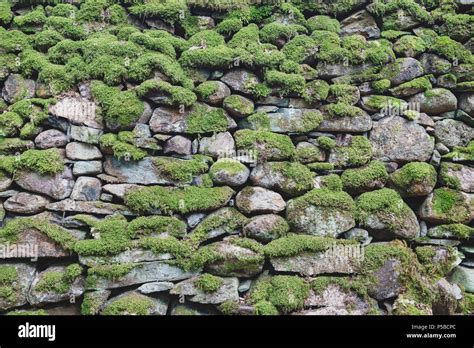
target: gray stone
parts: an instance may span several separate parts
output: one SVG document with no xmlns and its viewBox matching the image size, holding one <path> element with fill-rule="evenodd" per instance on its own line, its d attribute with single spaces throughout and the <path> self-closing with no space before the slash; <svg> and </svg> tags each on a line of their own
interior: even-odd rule
<svg viewBox="0 0 474 348">
<path fill-rule="evenodd" d="M 234 156 L 235 152 L 235 144 L 234 140 L 232 136 L 228 131 L 223 133 L 217 133 L 209 137 L 204 137 L 200 139 L 199 146 L 199 153 L 201 154 L 210 156 L 214 158 L 227 157 Z"/>
<path fill-rule="evenodd" d="M 71 194 L 71 199 L 83 201 L 92 201 L 99 200 L 101 192 L 102 185 L 100 180 L 96 178 L 84 176 L 77 178 L 75 185 Z"/>
<path fill-rule="evenodd" d="M 254 104 L 252 100 L 243 96 L 239 95 L 233 95 L 229 98 L 225 98 L 223 102 L 223 108 L 232 116 L 241 118 L 248 116 L 254 112 Z"/>
<path fill-rule="evenodd" d="M 288 233 L 290 229 L 288 224 L 284 218 L 278 215 L 270 214 L 256 216 L 250 219 L 247 224 L 244 225 L 243 230 L 243 234 L 262 243 L 267 243 L 278 238 L 283 236 Z"/>
<path fill-rule="evenodd" d="M 80 263 L 89 267 L 94 267 L 102 265 L 119 264 L 127 264 L 143 262 L 162 261 L 173 259 L 173 255 L 166 253 L 155 253 L 151 250 L 147 250 L 139 248 L 131 248 L 133 249 L 128 249 L 115 255 L 107 256 L 79 256 L 79 261 Z"/>
<path fill-rule="evenodd" d="M 449 148 L 452 148 L 456 146 L 466 146 L 474 137 L 474 129 L 468 126 L 463 122 L 451 119 L 443 119 L 443 120 L 436 122 L 435 133 L 435 137 L 437 142 L 441 142 Z"/>
<path fill-rule="evenodd" d="M 100 161 L 79 161 L 74 163 L 73 169 L 73 173 L 75 176 L 88 175 L 94 175 L 98 174 L 102 172 L 102 162 Z"/>
<path fill-rule="evenodd" d="M 397 162 L 424 161 L 429 160 L 434 149 L 434 143 L 423 127 L 414 122 L 405 119 L 398 116 L 386 117 L 375 123 L 372 130 L 370 136 L 374 158 L 382 159 L 386 159 Z"/>
<path fill-rule="evenodd" d="M 324 113 L 322 114 L 326 116 L 316 129 L 323 132 L 340 132 L 361 133 L 369 131 L 372 129 L 372 125 L 373 123 L 371 118 L 365 111 L 361 110 L 362 116 L 346 117 L 328 117 L 328 115 Z"/>
<path fill-rule="evenodd" d="M 247 218 L 239 212 L 234 207 L 225 207 L 211 213 L 199 222 L 196 227 L 191 233 L 205 233 L 201 240 L 204 241 L 225 235 L 230 235 L 239 234 L 242 229 L 242 226 L 247 222 Z"/>
<path fill-rule="evenodd" d="M 224 83 L 220 81 L 208 81 L 204 83 L 211 83 L 215 85 L 216 89 L 214 93 L 201 100 L 205 102 L 212 105 L 216 105 L 221 104 L 224 99 L 231 94 L 231 92 L 228 86 Z"/>
<path fill-rule="evenodd" d="M 68 159 L 75 160 L 90 160 L 101 159 L 102 155 L 99 149 L 95 146 L 89 144 L 77 142 L 71 142 L 66 145 L 66 155 Z"/>
<path fill-rule="evenodd" d="M 92 288 L 101 289 L 110 289 L 158 281 L 177 281 L 187 279 L 199 274 L 199 270 L 193 271 L 186 271 L 165 261 L 156 261 L 152 262 L 138 263 L 131 271 L 124 275 L 115 279 L 98 278 L 94 286 L 90 285 Z"/>
<path fill-rule="evenodd" d="M 41 196 L 32 194 L 25 192 L 19 192 L 6 200 L 3 205 L 4 209 L 8 211 L 13 213 L 26 214 L 33 214 L 38 213 L 44 210 L 46 206 L 49 202 L 49 200 Z"/>
<path fill-rule="evenodd" d="M 125 194 L 128 190 L 134 189 L 139 187 L 138 185 L 132 184 L 107 184 L 102 187 L 102 188 L 104 192 L 107 192 L 121 199 L 123 199 Z"/>
<path fill-rule="evenodd" d="M 449 72 L 452 66 L 449 61 L 434 54 L 428 53 L 423 53 L 420 57 L 420 61 L 424 69 L 425 73 L 430 74 L 443 74 Z"/>
<path fill-rule="evenodd" d="M 390 76 L 389 78 L 392 84 L 392 86 L 400 84 L 411 80 L 422 75 L 423 73 L 423 68 L 420 62 L 413 58 L 410 57 L 406 58 L 399 58 L 394 62 L 389 64 L 386 68 L 389 71 L 398 71 L 394 76 Z"/>
<path fill-rule="evenodd" d="M 373 38 L 380 38 L 380 31 L 374 18 L 366 11 L 362 9 L 362 11 L 357 12 L 341 21 L 341 35 L 354 35 L 356 34 L 361 35 L 368 39 Z"/>
<path fill-rule="evenodd" d="M 227 185 L 232 187 L 236 186 L 240 186 L 244 184 L 247 180 L 250 174 L 250 170 L 246 166 L 235 160 L 229 159 L 220 159 L 213 164 L 210 169 L 211 178 L 214 183 L 220 185 Z M 224 163 L 230 163 L 229 167 L 221 165 Z"/>
<path fill-rule="evenodd" d="M 64 171 L 55 175 L 41 175 L 37 173 L 29 171 L 22 171 L 17 174 L 15 178 L 16 184 L 25 190 L 46 195 L 56 200 L 60 200 L 69 197 L 74 186 L 74 180 L 71 169 L 67 167 L 64 167 Z"/>
<path fill-rule="evenodd" d="M 318 123 L 315 119 L 322 116 L 320 111 L 316 109 L 307 109 L 285 108 L 281 108 L 276 112 L 267 114 L 269 125 L 269 130 L 279 133 L 306 133 L 315 130 Z M 256 130 L 260 128 L 259 123 L 252 123 L 245 120 L 241 124 L 244 128 L 248 128 Z M 310 124 L 315 124 L 315 128 L 310 128 Z"/>
<path fill-rule="evenodd" d="M 4 83 L 2 91 L 2 95 L 5 100 L 6 101 L 11 104 L 24 99 L 33 98 L 35 94 L 35 80 L 25 79 L 19 74 L 10 74 Z"/>
<path fill-rule="evenodd" d="M 249 86 L 255 85 L 261 82 L 259 78 L 253 73 L 247 70 L 243 69 L 233 69 L 226 73 L 220 80 L 226 83 L 233 91 L 248 94 L 252 94 L 252 91 Z"/>
<path fill-rule="evenodd" d="M 401 264 L 399 260 L 395 258 L 389 258 L 384 261 L 384 265 L 370 275 L 374 277 L 374 280 L 368 288 L 368 292 L 370 296 L 380 301 L 385 299 L 392 298 L 400 294 L 403 288 L 400 279 Z"/>
<path fill-rule="evenodd" d="M 457 98 L 450 90 L 442 88 L 435 88 L 425 92 L 417 94 L 409 99 L 410 103 L 415 105 L 419 104 L 420 108 L 419 110 L 426 113 L 430 115 L 437 115 L 457 109 Z"/>
<path fill-rule="evenodd" d="M 162 292 L 170 290 L 175 286 L 172 282 L 149 282 L 151 283 L 146 283 L 140 286 L 137 290 L 138 291 L 143 294 L 148 294 Z"/>
<path fill-rule="evenodd" d="M 359 241 L 362 245 L 366 245 L 369 244 L 372 239 L 369 235 L 368 231 L 364 229 L 360 228 L 352 228 L 352 229 L 344 233 L 345 240 L 346 239 Z"/>
<path fill-rule="evenodd" d="M 446 185 L 443 178 L 447 177 L 454 180 L 459 183 L 459 189 L 465 192 L 474 192 L 474 168 L 466 165 L 458 164 L 453 164 L 449 162 L 444 162 L 445 167 L 443 168 L 444 172 L 440 177 L 442 184 Z"/>
<path fill-rule="evenodd" d="M 62 147 L 66 145 L 68 141 L 67 136 L 59 130 L 53 129 L 49 129 L 37 135 L 34 141 L 37 148 L 41 149 L 56 148 Z"/>
<path fill-rule="evenodd" d="M 198 288 L 195 283 L 200 277 L 196 277 L 182 281 L 175 285 L 170 294 L 182 296 L 187 296 L 188 301 L 205 304 L 219 304 L 228 301 L 238 301 L 239 297 L 238 292 L 238 286 L 239 282 L 237 278 L 217 278 L 222 281 L 222 285 L 216 291 L 210 292 L 206 292 Z"/>
<path fill-rule="evenodd" d="M 101 122 L 96 119 L 96 105 L 92 102 L 82 97 L 76 96 L 61 98 L 56 104 L 49 106 L 49 113 L 54 116 L 67 119 L 74 124 L 87 126 L 100 129 L 104 127 Z"/>
<path fill-rule="evenodd" d="M 466 291 L 470 293 L 474 293 L 474 268 L 470 268 L 461 266 L 457 266 L 452 274 L 449 279 L 451 283 L 456 283 Z"/>
<path fill-rule="evenodd" d="M 11 287 L 12 291 L 12 296 L 0 297 L 0 311 L 3 311 L 12 308 L 18 307 L 27 304 L 27 294 L 35 272 L 35 267 L 32 265 L 24 263 L 2 263 L 0 266 L 0 271 L 10 271 L 13 267 L 17 275 L 14 280 L 5 284 L 2 283 L 2 286 Z"/>
<path fill-rule="evenodd" d="M 84 291 L 84 277 L 80 276 L 73 280 L 70 287 L 67 291 L 62 293 L 53 291 L 44 291 L 37 288 L 38 285 L 40 285 L 42 280 L 50 274 L 56 273 L 60 273 L 64 274 L 66 271 L 66 266 L 54 266 L 48 268 L 44 271 L 37 274 L 32 283 L 28 295 L 28 301 L 31 305 L 35 305 L 58 302 L 66 300 L 70 300 L 72 297 L 76 298 L 82 295 Z"/>
<path fill-rule="evenodd" d="M 71 199 L 66 199 L 64 200 L 48 204 L 46 208 L 51 211 L 64 212 L 89 213 L 99 215 L 103 215 L 120 214 L 125 215 L 134 216 L 135 214 L 129 211 L 126 207 L 122 205 L 109 203 L 98 201 L 75 201 Z"/>
<path fill-rule="evenodd" d="M 323 162 L 325 161 L 326 155 L 324 150 L 310 142 L 303 142 L 298 143 L 296 147 L 296 152 L 298 160 L 301 163 Z M 290 158 L 278 158 L 274 160 L 281 160 L 288 159 Z M 267 156 L 266 158 L 268 161 L 269 159 Z"/>
<path fill-rule="evenodd" d="M 459 101 L 459 108 L 466 112 L 468 114 L 472 117 L 474 117 L 474 93 L 465 93 L 460 96 Z"/>
<path fill-rule="evenodd" d="M 180 135 L 176 135 L 168 140 L 165 144 L 164 149 L 164 154 L 190 155 L 191 153 L 191 140 L 188 138 Z"/>
<path fill-rule="evenodd" d="M 71 125 L 70 135 L 73 140 L 90 144 L 98 144 L 100 138 L 103 133 L 104 132 L 100 129 L 93 128 L 85 126 L 77 126 L 73 124 L 74 125 Z"/>
<path fill-rule="evenodd" d="M 444 277 L 436 282 L 435 286 L 436 286 L 437 295 L 432 307 L 434 315 L 452 315 L 456 312 L 458 305 L 458 300 L 462 299 L 462 292 L 460 288 L 455 284 L 450 284 Z"/>
<path fill-rule="evenodd" d="M 246 214 L 265 213 L 277 213 L 282 211 L 285 209 L 286 205 L 281 195 L 275 192 L 261 187 L 251 186 L 247 186 L 238 193 L 236 197 L 236 205 L 238 209 Z"/>
</svg>

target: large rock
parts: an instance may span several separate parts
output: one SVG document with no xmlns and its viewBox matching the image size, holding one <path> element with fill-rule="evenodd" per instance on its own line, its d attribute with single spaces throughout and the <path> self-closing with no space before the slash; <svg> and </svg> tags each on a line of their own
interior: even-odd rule
<svg viewBox="0 0 474 348">
<path fill-rule="evenodd" d="M 3 311 L 12 308 L 21 306 L 27 304 L 27 294 L 35 272 L 35 267 L 29 264 L 21 263 L 2 263 L 0 266 L 0 271 L 2 275 L 0 282 L 0 286 L 7 296 L 0 296 L 0 311 Z"/>
<path fill-rule="evenodd" d="M 375 123 L 372 130 L 370 136 L 373 152 L 373 156 L 376 158 L 398 162 L 423 161 L 428 161 L 434 149 L 434 143 L 423 127 L 412 121 L 407 120 L 398 116 L 386 117 Z"/>
<path fill-rule="evenodd" d="M 164 147 L 164 154 L 190 155 L 191 155 L 192 145 L 192 143 L 190 139 L 186 137 L 184 137 L 180 135 L 176 135 L 168 140 L 165 144 Z"/>
<path fill-rule="evenodd" d="M 54 116 L 67 119 L 74 124 L 87 126 L 100 129 L 104 127 L 101 122 L 96 119 L 96 105 L 92 102 L 82 97 L 76 96 L 70 96 L 60 99 L 56 104 L 49 106 L 49 113 Z"/>
<path fill-rule="evenodd" d="M 28 295 L 28 302 L 32 305 L 51 303 L 67 300 L 71 300 L 72 298 L 76 298 L 82 295 L 84 291 L 84 276 L 79 276 L 71 281 L 69 288 L 64 287 L 65 291 L 43 290 L 42 285 L 44 281 L 48 282 L 50 277 L 59 273 L 64 275 L 66 271 L 66 267 L 62 266 L 53 266 L 37 274 L 31 285 Z M 56 280 L 60 282 L 60 279 Z M 55 285 L 60 286 L 57 283 Z"/>
<path fill-rule="evenodd" d="M 428 114 L 429 115 L 438 115 L 442 113 L 452 111 L 457 109 L 457 98 L 450 90 L 442 88 L 435 88 L 418 94 L 410 98 L 409 101 L 411 104 L 418 105 L 418 103 L 420 108 L 419 110 Z"/>
<path fill-rule="evenodd" d="M 211 178 L 214 183 L 220 185 L 227 185 L 232 187 L 236 186 L 240 186 L 245 184 L 250 174 L 250 170 L 243 164 L 235 160 L 229 159 L 222 159 L 217 161 L 211 166 L 210 171 Z"/>
<path fill-rule="evenodd" d="M 468 114 L 472 117 L 474 117 L 474 93 L 465 93 L 460 96 L 459 101 L 459 108 L 466 112 Z"/>
<path fill-rule="evenodd" d="M 3 87 L 2 94 L 3 98 L 9 103 L 14 103 L 23 99 L 33 98 L 35 94 L 35 80 L 25 79 L 19 74 L 11 74 L 6 80 Z"/>
<path fill-rule="evenodd" d="M 437 188 L 426 199 L 420 207 L 419 211 L 419 215 L 422 219 L 432 223 L 468 223 L 474 218 L 473 199 L 471 194 L 464 193 L 446 188 Z"/>
<path fill-rule="evenodd" d="M 450 278 L 451 283 L 455 283 L 464 288 L 464 290 L 470 293 L 474 293 L 474 268 L 470 268 L 461 266 L 457 266 L 459 267 L 456 267 L 453 273 Z"/>
<path fill-rule="evenodd" d="M 255 186 L 259 186 L 279 192 L 289 196 L 297 196 L 309 190 L 313 187 L 313 176 L 307 167 L 296 163 L 284 162 L 266 162 L 261 164 L 256 165 L 251 172 L 250 179 Z M 299 175 L 292 175 L 296 173 Z"/>
<path fill-rule="evenodd" d="M 243 230 L 243 234 L 262 243 L 267 243 L 273 240 L 283 236 L 289 232 L 290 228 L 288 224 L 284 218 L 278 215 L 272 214 L 265 214 L 256 216 L 250 219 L 247 224 L 244 225 Z"/>
<path fill-rule="evenodd" d="M 285 209 L 286 205 L 281 195 L 275 192 L 261 187 L 247 186 L 238 193 L 236 197 L 236 205 L 238 209 L 246 214 L 265 213 L 277 213 L 282 211 Z"/>
<path fill-rule="evenodd" d="M 229 239 L 225 239 L 225 240 L 208 245 L 218 256 L 217 260 L 209 263 L 205 267 L 206 271 L 214 275 L 226 277 L 240 277 L 245 278 L 252 277 L 261 272 L 263 268 L 264 259 L 263 255 L 240 245 L 232 243 Z"/>
<path fill-rule="evenodd" d="M 15 194 L 9 198 L 4 202 L 4 206 L 5 210 L 13 213 L 26 214 L 33 214 L 38 213 L 45 210 L 46 205 L 51 201 L 39 195 L 36 195 L 25 192 L 20 192 Z"/>
<path fill-rule="evenodd" d="M 201 154 L 210 156 L 214 158 L 229 157 L 234 156 L 235 152 L 235 144 L 234 139 L 229 132 L 224 132 L 222 133 L 216 133 L 209 137 L 202 137 L 199 141 L 199 153 Z"/>
<path fill-rule="evenodd" d="M 357 12 L 341 21 L 341 35 L 354 35 L 356 34 L 361 35 L 368 39 L 373 38 L 380 38 L 380 31 L 374 19 L 367 11 L 363 10 L 358 12 Z"/>
<path fill-rule="evenodd" d="M 370 296 L 378 300 L 382 300 L 395 297 L 400 294 L 403 288 L 400 279 L 400 272 L 401 264 L 399 260 L 395 258 L 389 258 L 384 261 L 383 266 L 371 274 L 375 279 L 368 288 L 368 292 Z"/>
<path fill-rule="evenodd" d="M 94 201 L 99 200 L 101 192 L 102 185 L 100 180 L 96 178 L 90 177 L 78 177 L 71 194 L 71 199 L 75 200 L 86 201 Z"/>
<path fill-rule="evenodd" d="M 442 169 L 443 173 L 440 177 L 442 184 L 447 185 L 447 180 L 452 181 L 458 183 L 458 188 L 465 192 L 474 192 L 474 168 L 466 165 L 450 163 L 451 162 L 444 162 Z"/>
<path fill-rule="evenodd" d="M 67 136 L 62 132 L 58 130 L 54 129 L 50 129 L 40 133 L 34 140 L 36 147 L 40 149 L 57 148 L 62 147 L 66 145 L 68 141 Z"/>
<path fill-rule="evenodd" d="M 349 117 L 351 116 L 341 117 L 325 117 L 322 121 L 317 128 L 318 131 L 327 132 L 338 132 L 361 133 L 366 132 L 371 130 L 372 126 L 372 119 L 365 111 L 361 110 L 362 116 L 357 116 Z"/>
<path fill-rule="evenodd" d="M 355 226 L 355 222 L 353 214 L 353 199 L 345 192 L 336 192 L 325 189 L 315 189 L 302 196 L 289 201 L 286 212 L 287 220 L 294 232 L 308 234 L 319 236 L 323 236 L 336 237 L 340 234 L 349 230 Z"/>
<path fill-rule="evenodd" d="M 71 169 L 69 167 L 65 167 L 63 172 L 55 175 L 48 175 L 44 176 L 34 172 L 28 171 L 20 171 L 15 177 L 16 184 L 25 190 L 46 195 L 56 200 L 64 199 L 70 196 L 74 186 L 74 180 Z"/>
<path fill-rule="evenodd" d="M 193 277 L 198 274 L 198 271 L 189 272 L 184 270 L 165 261 L 154 261 L 156 262 L 136 263 L 135 266 L 127 274 L 113 279 L 109 279 L 101 277 L 94 277 L 94 281 L 86 282 L 88 288 L 103 289 L 105 288 L 110 289 L 145 283 L 155 281 L 178 281 Z"/>
<path fill-rule="evenodd" d="M 435 123 L 435 137 L 437 141 L 442 143 L 448 147 L 452 148 L 456 146 L 466 146 L 474 137 L 474 128 L 470 127 L 463 122 L 451 119 L 444 119 Z"/>
<path fill-rule="evenodd" d="M 102 158 L 102 154 L 96 146 L 85 143 L 77 142 L 71 142 L 66 145 L 66 155 L 68 159 L 75 160 L 93 160 Z"/>
<path fill-rule="evenodd" d="M 392 86 L 400 84 L 411 80 L 422 75 L 423 73 L 423 68 L 421 64 L 418 60 L 408 57 L 410 58 L 399 58 L 394 62 L 389 64 L 386 68 L 388 72 L 392 71 L 396 72 L 393 76 L 389 76 Z"/>
<path fill-rule="evenodd" d="M 238 301 L 239 299 L 238 288 L 239 282 L 237 278 L 216 278 L 223 282 L 222 284 L 216 291 L 210 292 L 206 292 L 198 288 L 195 284 L 199 279 L 199 277 L 195 277 L 183 281 L 175 285 L 170 294 L 182 296 L 187 296 L 188 301 L 205 304 L 219 304 L 228 301 Z"/>
<path fill-rule="evenodd" d="M 248 87 L 260 83 L 260 79 L 253 73 L 247 70 L 243 69 L 233 69 L 225 74 L 220 80 L 226 83 L 233 91 L 248 94 L 252 94 L 252 90 Z"/>
<path fill-rule="evenodd" d="M 100 129 L 93 128 L 85 126 L 79 126 L 72 124 L 70 130 L 70 136 L 73 140 L 90 144 L 98 144 L 100 138 L 103 133 L 104 132 Z"/>
</svg>

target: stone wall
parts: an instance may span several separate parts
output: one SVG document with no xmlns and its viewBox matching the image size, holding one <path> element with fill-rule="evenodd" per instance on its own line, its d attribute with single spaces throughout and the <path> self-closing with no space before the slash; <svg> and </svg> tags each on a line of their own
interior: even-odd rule
<svg viewBox="0 0 474 348">
<path fill-rule="evenodd" d="M 148 314 L 170 315 L 235 314 L 439 314 L 472 313 L 474 309 L 473 207 L 474 179 L 474 109 L 473 2 L 469 0 L 318 1 L 300 0 L 253 6 L 245 2 L 197 1 L 136 1 L 76 0 L 69 3 L 12 0 L 0 2 L 0 133 L 0 312 L 8 314 Z"/>
</svg>

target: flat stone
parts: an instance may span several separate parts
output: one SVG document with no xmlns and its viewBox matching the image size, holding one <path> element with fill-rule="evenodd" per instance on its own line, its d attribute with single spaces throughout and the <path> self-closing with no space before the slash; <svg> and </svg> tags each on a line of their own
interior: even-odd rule
<svg viewBox="0 0 474 348">
<path fill-rule="evenodd" d="M 464 290 L 470 293 L 474 293 L 474 268 L 470 268 L 461 266 L 459 266 L 455 268 L 455 269 L 449 280 L 450 280 L 451 283 L 455 283 L 464 288 Z"/>
<path fill-rule="evenodd" d="M 102 129 L 103 127 L 102 123 L 96 119 L 96 104 L 82 97 L 76 96 L 78 97 L 65 97 L 61 99 L 55 104 L 49 106 L 49 113 L 54 116 L 67 119 L 74 124 L 87 126 Z"/>
<path fill-rule="evenodd" d="M 92 214 L 103 215 L 109 215 L 118 213 L 124 215 L 134 216 L 135 214 L 129 211 L 126 207 L 122 205 L 109 203 L 98 201 L 75 201 L 71 199 L 66 199 L 64 200 L 48 204 L 46 208 L 51 211 L 66 212 L 88 213 Z"/>
<path fill-rule="evenodd" d="M 136 291 L 129 291 L 121 294 L 108 300 L 104 306 L 101 314 L 108 314 L 107 311 L 109 307 L 114 305 L 114 303 L 118 301 L 127 303 L 151 303 L 146 309 L 146 315 L 166 315 L 168 306 L 168 303 L 163 299 L 146 296 Z M 139 315 L 140 313 L 133 312 L 129 312 L 124 309 L 121 313 L 117 313 L 117 315 Z"/>
<path fill-rule="evenodd" d="M 447 112 L 452 111 L 457 109 L 457 98 L 450 90 L 442 88 L 433 88 L 433 89 L 417 94 L 409 99 L 409 103 L 417 105 L 419 104 L 419 110 L 426 113 L 430 115 L 438 115 Z"/>
<path fill-rule="evenodd" d="M 383 159 L 398 162 L 425 161 L 429 160 L 434 149 L 434 143 L 424 128 L 416 123 L 397 116 L 386 117 L 377 122 L 375 122 L 369 138 L 372 145 L 373 155 L 374 158 Z"/>
<path fill-rule="evenodd" d="M 180 135 L 176 135 L 168 140 L 165 144 L 164 149 L 164 154 L 190 155 L 191 153 L 191 140 L 188 138 Z"/>
<path fill-rule="evenodd" d="M 79 261 L 80 263 L 89 267 L 93 267 L 101 265 L 120 264 L 126 264 L 143 262 L 160 261 L 168 260 L 173 258 L 172 254 L 166 253 L 155 253 L 152 251 L 139 248 L 132 248 L 119 253 L 115 255 L 107 256 L 79 256 Z"/>
<path fill-rule="evenodd" d="M 72 142 L 66 145 L 66 155 L 68 159 L 75 160 L 93 160 L 102 158 L 102 154 L 99 149 L 95 146 L 89 144 L 77 142 Z"/>
<path fill-rule="evenodd" d="M 99 140 L 103 132 L 102 130 L 85 126 L 77 126 L 73 124 L 74 125 L 71 125 L 70 135 L 73 140 L 80 142 L 91 144 L 99 144 Z"/>
<path fill-rule="evenodd" d="M 46 195 L 56 200 L 60 200 L 69 197 L 74 187 L 74 180 L 71 169 L 69 167 L 65 167 L 63 172 L 55 175 L 48 175 L 44 176 L 34 172 L 28 171 L 20 171 L 15 177 L 16 184 L 25 190 Z"/>
<path fill-rule="evenodd" d="M 83 176 L 78 178 L 77 179 L 75 185 L 71 194 L 71 199 L 75 200 L 84 201 L 92 201 L 99 200 L 101 192 L 102 185 L 100 180 L 96 178 Z"/>
<path fill-rule="evenodd" d="M 367 11 L 364 10 L 357 12 L 341 21 L 341 36 L 350 35 L 361 35 L 368 39 L 375 38 L 375 39 L 380 37 L 380 31 L 374 19 Z"/>
<path fill-rule="evenodd" d="M 121 199 L 123 199 L 125 194 L 128 190 L 134 189 L 139 187 L 139 185 L 131 184 L 107 184 L 102 187 L 102 188 L 104 192 L 108 192 L 117 197 Z"/>
<path fill-rule="evenodd" d="M 162 292 L 170 290 L 175 286 L 174 283 L 170 282 L 149 282 L 151 283 L 146 283 L 140 286 L 137 290 L 138 291 L 143 294 L 148 294 Z"/>
<path fill-rule="evenodd" d="M 74 163 L 73 169 L 73 173 L 75 176 L 90 175 L 94 175 L 98 174 L 102 172 L 102 162 L 100 161 L 78 161 Z"/>
<path fill-rule="evenodd" d="M 196 277 L 182 281 L 175 285 L 170 294 L 182 296 L 187 296 L 188 301 L 205 304 L 219 304 L 228 301 L 239 301 L 238 286 L 239 282 L 237 278 L 217 278 L 222 281 L 222 285 L 216 291 L 210 292 L 205 292 L 196 287 L 195 283 L 200 277 Z"/>
<path fill-rule="evenodd" d="M 243 69 L 233 69 L 226 73 L 220 80 L 225 83 L 234 91 L 246 94 L 253 94 L 249 86 L 257 84 L 261 82 L 259 78 L 255 74 L 250 71 Z"/>
<path fill-rule="evenodd" d="M 6 200 L 3 205 L 4 209 L 8 211 L 13 213 L 26 214 L 33 214 L 38 213 L 45 210 L 46 205 L 50 202 L 48 199 L 41 196 L 32 194 L 25 192 L 19 192 Z"/>
<path fill-rule="evenodd" d="M 236 197 L 236 205 L 239 210 L 246 214 L 265 213 L 277 213 L 282 211 L 286 208 L 286 204 L 281 195 L 273 191 L 261 187 L 251 186 L 247 186 L 238 193 Z"/>
<path fill-rule="evenodd" d="M 56 129 L 49 129 L 37 135 L 34 141 L 37 148 L 42 149 L 55 148 L 62 147 L 66 145 L 68 141 L 67 136 L 62 132 Z"/>
<path fill-rule="evenodd" d="M 235 152 L 235 142 L 233 136 L 228 132 L 221 133 L 217 133 L 209 137 L 202 137 L 199 142 L 199 153 L 205 155 L 215 158 L 227 157 L 234 156 Z"/>
<path fill-rule="evenodd" d="M 325 117 L 316 129 L 316 130 L 324 132 L 340 132 L 359 133 L 363 133 L 371 130 L 373 122 L 371 118 L 365 111 L 361 110 L 363 116 L 345 117 Z"/>
</svg>

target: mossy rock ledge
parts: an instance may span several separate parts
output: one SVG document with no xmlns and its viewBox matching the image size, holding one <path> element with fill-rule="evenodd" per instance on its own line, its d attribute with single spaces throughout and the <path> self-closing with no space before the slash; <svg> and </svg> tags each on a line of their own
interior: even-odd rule
<svg viewBox="0 0 474 348">
<path fill-rule="evenodd" d="M 474 7 L 470 0 L 323 0 L 256 1 L 114 0 L 0 0 L 0 261 L 0 315 L 474 315 L 474 53 Z"/>
</svg>

